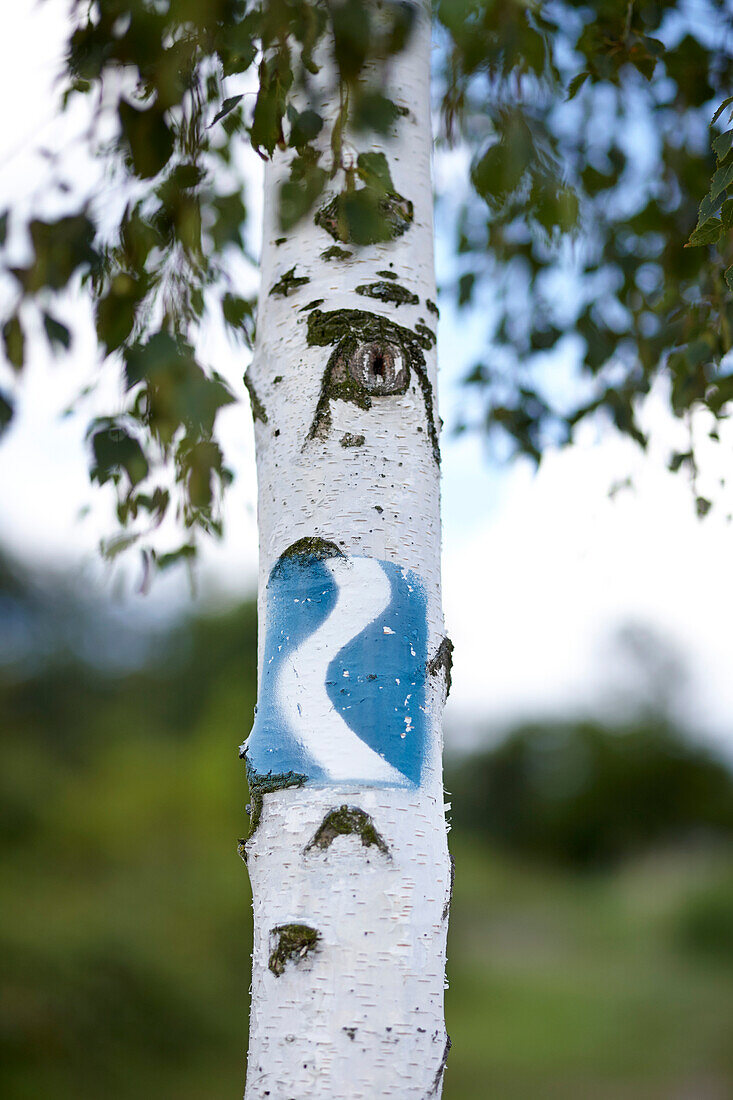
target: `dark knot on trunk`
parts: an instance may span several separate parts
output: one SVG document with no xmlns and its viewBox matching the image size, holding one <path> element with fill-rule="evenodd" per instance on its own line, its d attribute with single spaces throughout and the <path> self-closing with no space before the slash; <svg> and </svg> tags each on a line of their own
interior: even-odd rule
<svg viewBox="0 0 733 1100">
<path fill-rule="evenodd" d="M 402 350 L 397 345 L 375 341 L 357 345 L 348 361 L 348 370 L 352 378 L 369 393 L 376 396 L 403 393 L 406 388 L 409 376 L 409 368 Z"/>
</svg>

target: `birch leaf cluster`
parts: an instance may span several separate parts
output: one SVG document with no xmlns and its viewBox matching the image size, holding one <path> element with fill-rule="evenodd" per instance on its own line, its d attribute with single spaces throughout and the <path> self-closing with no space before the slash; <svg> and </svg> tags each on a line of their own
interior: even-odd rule
<svg viewBox="0 0 733 1100">
<path fill-rule="evenodd" d="M 104 186 L 64 179 L 62 154 L 53 154 L 45 198 L 34 211 L 27 202 L 0 212 L 0 325 L 5 363 L 0 378 L 0 433 L 8 429 L 21 394 L 20 377 L 38 339 L 62 358 L 72 350 L 75 336 L 68 295 L 82 290 L 92 303 L 102 371 L 121 371 L 126 401 L 88 426 L 91 480 L 115 486 L 119 532 L 102 547 L 110 556 L 138 545 L 147 569 L 194 556 L 200 535 L 222 533 L 221 500 L 232 477 L 216 432 L 219 411 L 239 396 L 199 353 L 201 322 L 216 315 L 236 339 L 252 344 L 255 303 L 237 288 L 232 257 L 256 266 L 246 244 L 246 199 L 236 149 L 248 143 L 265 160 L 277 149 L 288 151 L 290 172 L 280 188 L 280 221 L 284 236 L 303 218 L 313 218 L 332 235 L 335 250 L 352 250 L 408 231 L 412 204 L 395 190 L 389 161 L 370 150 L 370 134 L 388 134 L 402 112 L 393 99 L 396 61 L 410 38 L 415 9 L 399 0 L 73 0 L 58 110 L 87 103 L 86 151 L 103 167 Z M 725 0 L 534 2 L 527 0 L 440 0 L 433 6 L 437 141 L 461 148 L 470 167 L 460 185 L 436 199 L 454 238 L 454 261 L 443 278 L 442 297 L 462 310 L 480 308 L 490 287 L 486 352 L 466 376 L 465 414 L 459 428 L 490 433 L 503 454 L 523 453 L 538 461 L 548 445 L 570 441 L 580 421 L 602 415 L 643 446 L 647 441 L 638 421 L 638 405 L 660 376 L 666 378 L 671 409 L 682 418 L 701 406 L 711 413 L 713 436 L 733 397 L 733 375 L 725 364 L 733 322 L 733 129 L 733 15 Z M 318 55 L 327 38 L 340 110 L 328 125 L 317 110 Z M 548 367 L 556 350 L 574 364 L 574 384 L 559 393 Z M 181 539 L 171 552 L 156 551 L 155 530 L 173 516 Z M 670 456 L 670 468 L 695 470 L 693 448 Z M 112 185 L 119 202 L 102 201 Z"/>
</svg>

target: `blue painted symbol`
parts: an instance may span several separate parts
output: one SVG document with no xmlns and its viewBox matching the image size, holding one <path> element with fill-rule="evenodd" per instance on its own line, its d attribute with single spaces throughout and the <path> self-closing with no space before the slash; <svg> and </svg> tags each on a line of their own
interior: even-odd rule
<svg viewBox="0 0 733 1100">
<path fill-rule="evenodd" d="M 271 572 L 267 588 L 267 616 L 265 650 L 255 722 L 244 748 L 251 780 L 296 773 L 314 784 L 350 783 L 374 786 L 411 786 L 419 784 L 427 746 L 426 685 L 427 632 L 425 594 L 417 575 L 392 563 L 364 557 L 324 556 L 306 553 L 280 558 Z"/>
</svg>

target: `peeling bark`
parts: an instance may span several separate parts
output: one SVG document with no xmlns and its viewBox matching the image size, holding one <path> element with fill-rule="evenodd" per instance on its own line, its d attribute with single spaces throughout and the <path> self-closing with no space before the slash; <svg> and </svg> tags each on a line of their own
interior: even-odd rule
<svg viewBox="0 0 733 1100">
<path fill-rule="evenodd" d="M 445 694 L 447 699 L 450 692 L 452 684 L 452 666 L 454 646 L 447 634 L 441 641 L 439 646 L 435 654 L 427 664 L 427 671 L 429 675 L 434 676 L 441 670 L 444 674 L 446 689 Z"/>
</svg>

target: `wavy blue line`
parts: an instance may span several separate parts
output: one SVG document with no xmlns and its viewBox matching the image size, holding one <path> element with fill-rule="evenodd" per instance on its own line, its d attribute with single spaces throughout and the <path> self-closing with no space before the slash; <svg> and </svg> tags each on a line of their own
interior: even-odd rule
<svg viewBox="0 0 733 1100">
<path fill-rule="evenodd" d="M 417 575 L 390 562 L 379 562 L 390 582 L 391 600 L 385 611 L 355 638 L 346 644 L 328 666 L 326 683 L 330 700 L 348 726 L 360 739 L 406 777 L 411 784 L 419 784 L 426 750 L 427 724 L 425 716 L 427 639 L 425 592 Z M 258 777 L 296 772 L 319 786 L 329 784 L 329 776 L 303 747 L 282 713 L 277 696 L 278 673 L 283 660 L 324 623 L 336 604 L 338 593 L 333 577 L 322 560 L 313 554 L 278 561 L 268 580 L 265 652 L 254 725 L 245 746 L 248 766 Z"/>
</svg>

